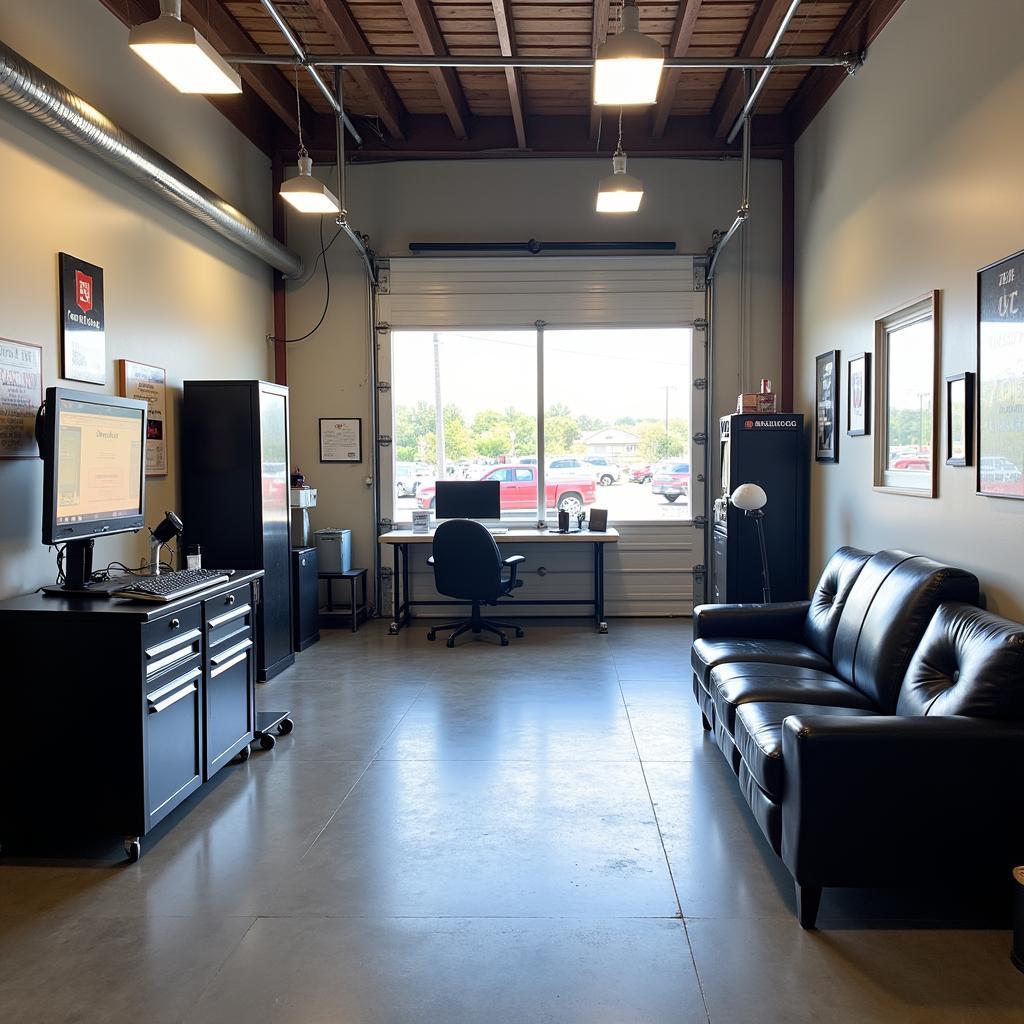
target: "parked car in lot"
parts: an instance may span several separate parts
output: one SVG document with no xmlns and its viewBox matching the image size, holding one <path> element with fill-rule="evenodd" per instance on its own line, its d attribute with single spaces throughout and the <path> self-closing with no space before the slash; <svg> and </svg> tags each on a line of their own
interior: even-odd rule
<svg viewBox="0 0 1024 1024">
<path fill-rule="evenodd" d="M 689 463 L 678 461 L 668 461 L 660 463 L 656 466 L 652 477 L 651 488 L 652 494 L 658 494 L 664 496 L 669 503 L 674 503 L 679 497 L 688 495 L 689 486 L 690 468 Z"/>
<path fill-rule="evenodd" d="M 493 466 L 481 476 L 480 480 L 497 480 L 500 484 L 500 507 L 502 511 L 537 509 L 537 492 L 536 467 L 527 464 Z M 555 480 L 547 478 L 545 486 L 546 508 L 577 514 L 596 501 L 596 485 L 589 476 Z M 432 510 L 435 505 L 435 488 L 431 483 L 418 488 L 418 504 L 420 508 Z"/>
<path fill-rule="evenodd" d="M 598 479 L 597 467 L 591 465 L 580 458 L 573 456 L 558 456 L 546 462 L 546 479 L 559 480 L 588 479 L 595 483 Z"/>
<path fill-rule="evenodd" d="M 654 467 L 650 463 L 633 466 L 629 470 L 629 482 L 641 484 L 647 483 L 652 480 Z"/>
<path fill-rule="evenodd" d="M 593 467 L 597 473 L 597 482 L 603 486 L 609 486 L 619 481 L 623 472 L 620 467 L 603 456 L 585 456 L 583 461 Z"/>
<path fill-rule="evenodd" d="M 395 477 L 397 497 L 416 497 L 420 487 L 429 482 L 433 482 L 434 476 L 430 466 L 424 463 L 396 462 Z"/>
</svg>

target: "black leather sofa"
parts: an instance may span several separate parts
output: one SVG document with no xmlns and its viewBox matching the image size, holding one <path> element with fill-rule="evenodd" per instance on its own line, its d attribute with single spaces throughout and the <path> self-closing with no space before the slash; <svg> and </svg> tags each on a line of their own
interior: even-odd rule
<svg viewBox="0 0 1024 1024">
<path fill-rule="evenodd" d="M 733 770 L 758 824 L 795 879 L 800 924 L 813 928 L 823 887 L 896 885 L 955 874 L 991 876 L 1024 857 L 1024 627 L 978 609 L 979 581 L 968 572 L 900 551 L 865 552 L 845 547 L 831 557 L 810 601 L 770 605 L 708 605 L 694 610 L 693 688 L 705 722 Z"/>
</svg>

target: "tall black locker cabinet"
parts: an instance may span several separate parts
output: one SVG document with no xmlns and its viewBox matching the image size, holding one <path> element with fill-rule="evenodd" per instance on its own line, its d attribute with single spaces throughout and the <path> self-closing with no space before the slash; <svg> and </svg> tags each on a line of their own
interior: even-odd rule
<svg viewBox="0 0 1024 1024">
<path fill-rule="evenodd" d="M 291 553 L 289 526 L 289 429 L 288 388 L 258 380 L 241 381 L 184 381 L 182 448 L 184 543 L 201 545 L 204 568 L 264 569 L 262 600 L 256 616 L 257 679 L 267 681 L 294 662 L 292 646 Z"/>
<path fill-rule="evenodd" d="M 716 501 L 712 537 L 711 602 L 762 602 L 761 560 L 755 521 L 725 499 L 742 483 L 757 483 L 768 494 L 764 521 L 772 601 L 806 600 L 808 585 L 808 475 L 809 453 L 805 440 L 803 414 L 737 414 L 720 418 L 720 448 L 723 497 Z"/>
</svg>

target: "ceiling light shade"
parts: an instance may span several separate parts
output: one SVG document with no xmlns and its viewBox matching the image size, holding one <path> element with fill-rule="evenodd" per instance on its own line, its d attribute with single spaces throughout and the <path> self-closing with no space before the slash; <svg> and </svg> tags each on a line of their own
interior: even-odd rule
<svg viewBox="0 0 1024 1024">
<path fill-rule="evenodd" d="M 196 29 L 180 20 L 180 0 L 161 0 L 161 16 L 155 20 L 141 24 L 132 29 L 129 36 L 129 47 L 182 93 L 219 94 L 237 94 L 242 92 L 240 76 Z"/>
<path fill-rule="evenodd" d="M 330 190 L 320 181 L 312 176 L 312 159 L 307 156 L 299 156 L 298 161 L 298 175 L 288 179 L 281 186 L 280 195 L 298 211 L 304 213 L 328 214 L 340 212 L 340 203 Z"/>
<path fill-rule="evenodd" d="M 626 173 L 626 154 L 618 150 L 613 156 L 613 174 L 602 179 L 599 184 L 596 206 L 597 212 L 614 213 L 636 212 L 640 206 L 644 191 L 643 185 L 640 179 Z"/>
<path fill-rule="evenodd" d="M 664 64 L 664 50 L 655 40 L 639 32 L 639 12 L 634 0 L 627 0 L 622 9 L 620 21 L 620 31 L 606 40 L 598 49 L 595 59 L 593 101 L 595 105 L 650 105 L 656 102 L 662 69 Z"/>
</svg>

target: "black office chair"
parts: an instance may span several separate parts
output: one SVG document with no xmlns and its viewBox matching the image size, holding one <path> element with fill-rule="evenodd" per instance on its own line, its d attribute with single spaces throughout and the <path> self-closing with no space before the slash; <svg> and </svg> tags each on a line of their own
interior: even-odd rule
<svg viewBox="0 0 1024 1024">
<path fill-rule="evenodd" d="M 482 524 L 473 520 L 457 519 L 441 523 L 436 529 L 433 541 L 433 552 L 427 562 L 433 567 L 436 590 L 443 595 L 472 602 L 471 618 L 433 626 L 427 634 L 428 640 L 434 641 L 438 630 L 454 629 L 447 641 L 447 647 L 454 647 L 456 637 L 470 631 L 478 637 L 484 631 L 497 634 L 503 647 L 510 642 L 504 630 L 514 630 L 516 638 L 523 637 L 523 629 L 512 624 L 481 617 L 481 604 L 496 604 L 499 598 L 511 595 L 514 590 L 523 585 L 523 581 L 517 578 L 517 567 L 526 557 L 518 554 L 502 559 L 494 538 Z M 508 567 L 508 577 L 502 572 Z"/>
</svg>

